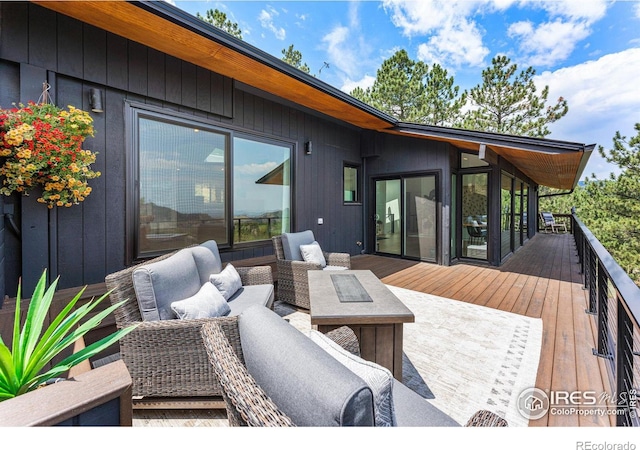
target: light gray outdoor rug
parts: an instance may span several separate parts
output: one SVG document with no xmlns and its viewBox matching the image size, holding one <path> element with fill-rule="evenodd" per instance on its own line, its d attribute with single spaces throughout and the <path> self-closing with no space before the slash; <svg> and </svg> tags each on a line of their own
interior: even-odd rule
<svg viewBox="0 0 640 450">
<path fill-rule="evenodd" d="M 542 320 L 391 286 L 387 286 L 415 314 L 415 323 L 404 324 L 403 383 L 412 389 L 463 425 L 477 410 L 486 409 L 494 412 L 505 418 L 511 426 L 528 426 L 528 420 L 522 417 L 516 407 L 517 398 L 523 390 L 535 386 L 542 338 Z M 311 328 L 309 314 L 297 311 L 285 304 L 277 302 L 275 310 L 297 328 L 304 332 Z"/>
</svg>

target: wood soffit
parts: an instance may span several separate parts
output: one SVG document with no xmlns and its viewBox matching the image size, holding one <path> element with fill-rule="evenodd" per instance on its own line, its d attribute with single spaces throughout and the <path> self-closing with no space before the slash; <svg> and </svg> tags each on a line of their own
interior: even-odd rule
<svg viewBox="0 0 640 450">
<path fill-rule="evenodd" d="M 477 143 L 443 137 L 423 136 L 392 130 L 393 124 L 384 119 L 265 64 L 175 23 L 125 1 L 64 1 L 34 0 L 36 4 L 93 25 L 97 27 L 220 74 L 361 128 L 424 139 L 445 141 L 463 150 L 479 151 Z M 490 146 L 492 150 L 518 168 L 538 184 L 563 189 L 573 189 L 584 152 L 545 153 L 505 147 Z"/>
</svg>

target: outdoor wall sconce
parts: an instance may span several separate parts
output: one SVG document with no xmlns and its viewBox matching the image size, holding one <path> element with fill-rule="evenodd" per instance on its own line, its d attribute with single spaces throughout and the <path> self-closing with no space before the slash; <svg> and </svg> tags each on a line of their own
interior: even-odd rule
<svg viewBox="0 0 640 450">
<path fill-rule="evenodd" d="M 306 141 L 304 145 L 305 152 L 307 155 L 311 155 L 312 153 L 312 142 L 310 141 Z"/>
<path fill-rule="evenodd" d="M 91 88 L 89 91 L 89 102 L 92 112 L 103 112 L 102 90 L 95 88 Z"/>
</svg>

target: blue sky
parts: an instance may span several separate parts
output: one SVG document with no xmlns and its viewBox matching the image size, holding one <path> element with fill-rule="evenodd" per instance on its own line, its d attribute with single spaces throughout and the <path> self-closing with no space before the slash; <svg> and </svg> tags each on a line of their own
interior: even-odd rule
<svg viewBox="0 0 640 450">
<path fill-rule="evenodd" d="M 481 71 L 490 65 L 492 57 L 501 54 L 507 55 L 522 69 L 532 65 L 537 72 L 536 83 L 541 87 L 550 86 L 550 101 L 562 96 L 568 100 L 569 114 L 551 126 L 552 133 L 549 138 L 611 147 L 612 138 L 618 129 L 623 135 L 633 136 L 633 124 L 640 120 L 640 1 L 568 0 L 492 0 L 430 1 L 426 0 L 342 1 L 170 1 L 191 14 L 204 13 L 208 9 L 219 9 L 241 27 L 245 41 L 279 58 L 283 50 L 292 44 L 301 52 L 312 73 L 329 84 L 348 92 L 357 86 L 370 86 L 382 61 L 401 48 L 406 49 L 412 59 L 441 64 L 453 75 L 461 89 L 470 89 L 481 81 Z M 600 178 L 606 177 L 614 168 L 608 165 L 595 152 L 582 176 L 594 173 Z"/>
</svg>

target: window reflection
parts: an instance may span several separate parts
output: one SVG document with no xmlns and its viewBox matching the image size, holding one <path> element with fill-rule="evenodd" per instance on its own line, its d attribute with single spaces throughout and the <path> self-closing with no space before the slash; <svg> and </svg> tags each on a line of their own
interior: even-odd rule
<svg viewBox="0 0 640 450">
<path fill-rule="evenodd" d="M 269 239 L 273 236 L 289 231 L 290 227 L 291 166 L 290 161 L 292 147 L 237 137 L 233 139 L 234 147 L 233 153 L 234 205 L 234 242 L 246 242 Z"/>
</svg>

